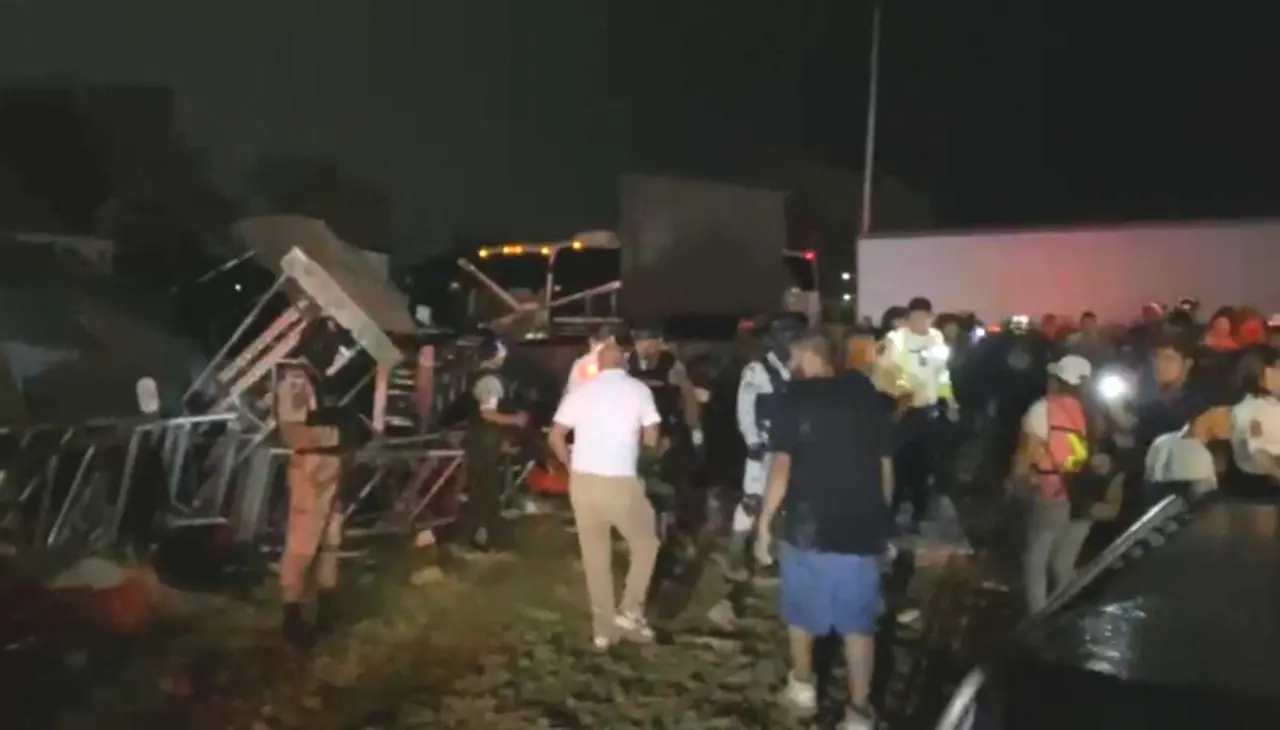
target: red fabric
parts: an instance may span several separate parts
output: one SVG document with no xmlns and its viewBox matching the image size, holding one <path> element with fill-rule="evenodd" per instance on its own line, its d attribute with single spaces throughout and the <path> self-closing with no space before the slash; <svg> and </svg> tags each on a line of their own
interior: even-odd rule
<svg viewBox="0 0 1280 730">
<path fill-rule="evenodd" d="M 535 465 L 530 471 L 527 478 L 530 488 L 534 493 L 549 496 L 563 496 L 568 494 L 568 474 L 561 470 L 550 470 L 540 465 Z"/>
</svg>

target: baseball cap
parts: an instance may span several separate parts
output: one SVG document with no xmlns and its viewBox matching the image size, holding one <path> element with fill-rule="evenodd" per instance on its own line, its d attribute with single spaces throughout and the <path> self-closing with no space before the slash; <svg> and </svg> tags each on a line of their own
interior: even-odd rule
<svg viewBox="0 0 1280 730">
<path fill-rule="evenodd" d="M 1048 366 L 1048 373 L 1073 386 L 1079 386 L 1092 375 L 1092 367 L 1088 360 L 1078 355 L 1067 355 Z"/>
</svg>

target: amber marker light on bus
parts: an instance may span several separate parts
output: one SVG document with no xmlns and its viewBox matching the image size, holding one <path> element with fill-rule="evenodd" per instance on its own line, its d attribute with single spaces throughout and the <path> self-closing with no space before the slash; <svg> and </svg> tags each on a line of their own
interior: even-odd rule
<svg viewBox="0 0 1280 730">
<path fill-rule="evenodd" d="M 571 245 L 573 250 L 581 250 L 584 246 L 582 242 L 578 240 L 574 240 Z"/>
</svg>

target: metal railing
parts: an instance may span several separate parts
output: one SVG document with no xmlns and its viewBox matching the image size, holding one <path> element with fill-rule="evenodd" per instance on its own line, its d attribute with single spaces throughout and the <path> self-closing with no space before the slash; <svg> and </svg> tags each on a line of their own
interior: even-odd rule
<svg viewBox="0 0 1280 730">
<path fill-rule="evenodd" d="M 1188 504 L 1180 495 L 1171 495 L 1159 502 L 1068 581 L 1052 593 L 1044 607 L 1028 616 L 1013 633 L 1015 637 L 1022 635 L 1062 609 L 1101 576 L 1120 562 L 1134 549 L 1161 532 L 1171 519 L 1187 512 Z M 976 712 L 977 698 L 988 676 L 986 669 L 980 664 L 968 672 L 954 691 L 936 726 L 937 730 L 966 730 L 972 726 Z"/>
<path fill-rule="evenodd" d="M 284 490 L 284 468 L 290 451 L 269 441 L 270 430 L 243 430 L 236 413 L 161 419 L 118 419 L 71 426 L 44 425 L 0 431 L 0 540 L 6 539 L 25 557 L 55 556 L 54 566 L 118 547 L 137 522 L 149 529 L 160 516 L 169 527 L 214 521 L 229 523 L 237 540 L 248 542 L 268 541 L 281 532 L 284 511 L 272 509 L 288 502 L 277 497 Z M 460 432 L 439 432 L 405 438 L 375 440 L 346 455 L 353 476 L 369 475 L 345 511 L 357 524 L 369 522 L 366 532 L 382 534 L 423 529 L 453 518 L 451 508 L 434 509 L 445 491 L 459 483 L 462 460 Z"/>
<path fill-rule="evenodd" d="M 216 437 L 207 427 L 217 427 L 219 433 L 234 432 L 235 414 L 222 414 L 162 419 L 102 419 L 71 426 L 49 424 L 0 430 L 0 527 L 8 530 L 26 549 L 41 552 L 59 551 L 78 538 L 80 551 L 94 551 L 116 542 L 126 511 L 140 479 L 145 477 L 155 488 L 156 498 L 172 511 L 190 512 L 199 506 L 205 490 L 184 493 L 182 475 L 194 467 L 193 456 L 208 454 L 198 447 L 210 442 L 193 438 L 197 434 Z M 209 481 L 210 495 L 219 500 L 225 496 L 227 479 Z M 140 470 L 140 461 L 149 456 L 155 469 Z M 210 503 L 207 507 L 215 512 L 219 505 Z"/>
</svg>

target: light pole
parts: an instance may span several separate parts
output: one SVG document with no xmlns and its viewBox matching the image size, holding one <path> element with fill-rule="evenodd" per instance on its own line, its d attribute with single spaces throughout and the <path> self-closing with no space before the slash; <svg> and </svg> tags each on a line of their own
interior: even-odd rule
<svg viewBox="0 0 1280 730">
<path fill-rule="evenodd" d="M 859 238 L 866 237 L 870 232 L 872 220 L 873 191 L 879 77 L 882 12 L 883 0 L 872 0 L 873 6 L 871 37 L 869 56 L 869 75 L 867 99 L 866 124 Z"/>
</svg>

